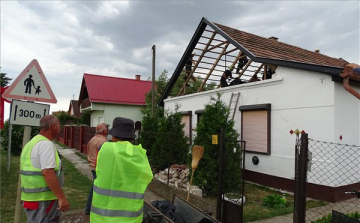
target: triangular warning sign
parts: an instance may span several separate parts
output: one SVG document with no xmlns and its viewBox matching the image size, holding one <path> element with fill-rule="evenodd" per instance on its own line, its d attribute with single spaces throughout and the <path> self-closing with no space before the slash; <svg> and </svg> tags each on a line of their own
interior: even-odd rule
<svg viewBox="0 0 360 223">
<path fill-rule="evenodd" d="M 37 60 L 35 59 L 30 62 L 30 63 L 20 74 L 4 93 L 3 97 L 10 99 L 17 99 L 31 101 L 44 102 L 53 103 L 57 103 L 57 100 L 52 91 L 39 64 Z"/>
</svg>

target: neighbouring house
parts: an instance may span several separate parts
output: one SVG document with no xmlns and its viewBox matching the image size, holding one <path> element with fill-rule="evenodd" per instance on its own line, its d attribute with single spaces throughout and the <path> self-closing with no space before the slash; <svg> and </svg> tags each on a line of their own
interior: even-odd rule
<svg viewBox="0 0 360 223">
<path fill-rule="evenodd" d="M 251 181 L 277 188 L 293 190 L 295 142 L 295 136 L 288 132 L 297 129 L 306 131 L 312 139 L 345 144 L 360 145 L 360 101 L 344 90 L 340 75 L 341 71 L 348 62 L 342 59 L 335 58 L 322 54 L 319 50 L 313 51 L 307 50 L 281 42 L 276 37 L 266 38 L 252 34 L 209 21 L 203 17 L 159 101 L 158 105 L 164 106 L 165 110 L 175 111 L 175 105 L 181 105 L 180 110 L 184 115 L 183 120 L 186 124 L 185 132 L 192 134 L 205 105 L 210 102 L 210 97 L 220 93 L 224 102 L 228 103 L 230 111 L 230 118 L 234 119 L 236 128 L 242 139 L 246 141 L 245 179 Z M 186 69 L 189 74 L 182 89 L 175 95 L 169 95 L 181 72 Z M 197 93 L 186 94 L 186 87 L 191 85 L 193 78 L 201 79 L 202 83 Z M 226 87 L 220 87 L 220 79 L 226 69 L 232 71 L 232 82 Z M 319 168 L 324 163 L 332 162 L 335 166 L 339 162 L 347 162 L 334 154 L 331 160 L 313 160 Z M 203 91 L 203 87 L 211 83 L 215 83 L 217 87 L 213 90 Z M 342 187 L 345 182 L 339 182 L 334 179 L 331 187 Z M 349 83 L 358 91 L 360 91 L 359 83 L 353 80 Z M 193 61 L 190 71 L 187 61 L 191 57 Z M 259 159 L 258 164 L 251 162 L 254 155 Z M 310 183 L 321 184 L 321 179 Z M 352 176 L 358 179 L 360 176 Z"/>
<path fill-rule="evenodd" d="M 85 73 L 83 79 L 80 91 L 78 103 L 80 107 L 80 112 L 83 113 L 89 112 L 91 115 L 90 122 L 90 126 L 93 127 L 100 123 L 106 123 L 112 125 L 113 119 L 116 117 L 120 116 L 132 119 L 135 122 L 141 122 L 143 116 L 141 111 L 145 106 L 145 94 L 151 90 L 151 81 L 140 80 L 140 75 L 136 75 L 134 79 L 122 78 L 99 75 L 89 74 Z"/>
<path fill-rule="evenodd" d="M 68 114 L 74 116 L 78 118 L 81 118 L 82 116 L 82 114 L 80 112 L 80 106 L 78 104 L 78 100 L 71 100 L 70 103 L 68 111 Z"/>
</svg>

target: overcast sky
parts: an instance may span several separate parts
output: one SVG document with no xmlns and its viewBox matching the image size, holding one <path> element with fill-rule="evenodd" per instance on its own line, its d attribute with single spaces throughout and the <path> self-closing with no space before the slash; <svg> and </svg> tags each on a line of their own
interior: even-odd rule
<svg viewBox="0 0 360 223">
<path fill-rule="evenodd" d="M 84 73 L 89 73 L 116 77 L 133 78 L 139 73 L 144 81 L 152 75 L 152 46 L 156 44 L 156 77 L 164 70 L 172 74 L 191 39 L 202 17 L 214 22 L 264 37 L 276 36 L 280 41 L 309 50 L 319 48 L 321 53 L 351 62 L 360 64 L 359 28 L 360 14 L 360 1 L 219 1 L 145 1 L 1 1 L 1 71 L 14 80 L 33 59 L 37 59 L 58 101 L 58 104 L 51 104 L 51 111 L 63 110 L 68 111 L 70 99 L 78 99 L 82 80 Z M 6 103 L 5 110 L 5 118 L 8 117 L 10 105 Z"/>
</svg>

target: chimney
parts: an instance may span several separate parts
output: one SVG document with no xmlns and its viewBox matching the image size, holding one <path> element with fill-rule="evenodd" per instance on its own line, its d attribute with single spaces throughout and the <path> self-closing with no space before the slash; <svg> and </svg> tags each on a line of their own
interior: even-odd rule
<svg viewBox="0 0 360 223">
<path fill-rule="evenodd" d="M 315 50 L 316 53 L 320 53 L 320 51 L 317 47 Z"/>
<path fill-rule="evenodd" d="M 135 75 L 135 80 L 140 81 L 140 79 L 141 75 Z"/>
<path fill-rule="evenodd" d="M 278 41 L 278 38 L 273 36 L 272 36 L 268 38 L 272 40 Z"/>
</svg>

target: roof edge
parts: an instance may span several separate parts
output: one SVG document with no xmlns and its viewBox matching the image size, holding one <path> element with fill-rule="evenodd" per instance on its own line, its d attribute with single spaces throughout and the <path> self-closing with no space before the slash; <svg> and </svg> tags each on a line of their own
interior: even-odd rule
<svg viewBox="0 0 360 223">
<path fill-rule="evenodd" d="M 207 25 L 208 21 L 207 19 L 203 17 L 198 26 L 194 34 L 185 51 L 172 76 L 171 77 L 164 91 L 160 97 L 157 103 L 158 106 L 164 106 L 164 99 L 166 99 L 174 85 L 180 74 L 182 70 L 185 65 L 186 61 L 191 54 L 197 43 L 205 29 Z"/>
</svg>

